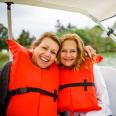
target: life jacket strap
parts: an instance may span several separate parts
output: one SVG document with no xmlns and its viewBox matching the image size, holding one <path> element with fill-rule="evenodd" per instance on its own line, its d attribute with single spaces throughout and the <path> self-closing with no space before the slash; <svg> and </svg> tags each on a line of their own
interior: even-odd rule
<svg viewBox="0 0 116 116">
<path fill-rule="evenodd" d="M 61 90 L 68 87 L 75 87 L 84 86 L 84 90 L 87 91 L 87 86 L 95 86 L 95 84 L 90 82 L 87 82 L 87 80 L 85 78 L 83 83 L 71 83 L 63 85 L 62 84 L 59 88 L 59 90 Z"/>
<path fill-rule="evenodd" d="M 38 88 L 27 87 L 25 88 L 20 88 L 13 90 L 10 91 L 8 97 L 8 98 L 15 95 L 20 94 L 31 92 L 37 92 L 50 96 L 54 98 L 54 102 L 56 102 L 57 96 L 57 90 L 54 90 L 54 93 L 49 92 L 45 90 Z"/>
</svg>

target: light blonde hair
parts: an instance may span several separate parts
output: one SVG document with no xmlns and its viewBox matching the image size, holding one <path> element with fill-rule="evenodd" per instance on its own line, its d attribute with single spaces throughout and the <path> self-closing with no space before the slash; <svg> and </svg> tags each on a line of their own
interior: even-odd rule
<svg viewBox="0 0 116 116">
<path fill-rule="evenodd" d="M 59 50 L 61 45 L 59 38 L 54 34 L 50 32 L 46 32 L 40 36 L 41 37 L 37 39 L 32 45 L 32 47 L 37 46 L 35 47 L 39 46 L 42 41 L 47 37 L 51 39 L 57 43 L 59 47 Z M 51 46 L 52 46 L 52 45 L 51 44 Z M 59 51 L 58 50 L 58 52 L 59 52 Z M 58 53 L 57 54 L 58 56 Z"/>
<path fill-rule="evenodd" d="M 82 64 L 86 67 L 84 68 L 88 68 L 87 64 L 85 62 L 85 58 L 88 59 L 90 59 L 92 61 L 94 60 L 92 59 L 87 56 L 85 56 L 84 51 L 84 43 L 82 39 L 76 34 L 67 34 L 63 35 L 60 39 L 61 44 L 61 48 L 62 50 L 63 43 L 67 40 L 74 40 L 76 42 L 77 46 L 77 52 L 78 56 L 77 54 L 77 59 L 74 65 L 75 69 L 80 70 L 80 67 Z M 58 56 L 58 61 L 57 59 L 59 66 L 61 66 L 66 67 L 62 65 L 64 64 L 61 64 L 60 59 L 60 53 Z M 94 56 L 95 56 L 95 54 L 91 55 Z"/>
</svg>

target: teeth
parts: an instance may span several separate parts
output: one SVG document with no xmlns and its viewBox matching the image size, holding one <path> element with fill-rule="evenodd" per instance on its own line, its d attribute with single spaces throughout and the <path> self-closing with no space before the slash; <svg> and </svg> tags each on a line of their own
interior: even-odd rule
<svg viewBox="0 0 116 116">
<path fill-rule="evenodd" d="M 46 58 L 40 57 L 43 61 L 47 62 L 49 60 L 44 59 Z"/>
<path fill-rule="evenodd" d="M 67 59 L 65 60 L 70 61 L 72 59 Z"/>
</svg>

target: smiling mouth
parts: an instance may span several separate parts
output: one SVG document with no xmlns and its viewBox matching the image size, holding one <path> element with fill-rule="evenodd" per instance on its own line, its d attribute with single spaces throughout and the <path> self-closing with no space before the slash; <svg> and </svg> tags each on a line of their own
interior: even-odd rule
<svg viewBox="0 0 116 116">
<path fill-rule="evenodd" d="M 73 60 L 74 59 L 63 59 L 68 62 L 69 62 Z"/>
<path fill-rule="evenodd" d="M 42 57 L 40 57 L 40 59 L 46 62 L 50 61 Z"/>
</svg>

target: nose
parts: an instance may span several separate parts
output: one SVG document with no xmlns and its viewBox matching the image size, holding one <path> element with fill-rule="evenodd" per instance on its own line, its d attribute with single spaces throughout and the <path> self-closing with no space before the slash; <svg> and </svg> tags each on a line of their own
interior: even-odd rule
<svg viewBox="0 0 116 116">
<path fill-rule="evenodd" d="M 50 57 L 50 51 L 46 51 L 45 55 L 48 57 Z"/>
<path fill-rule="evenodd" d="M 68 57 L 72 56 L 71 55 L 70 52 L 67 52 L 66 55 Z"/>
</svg>

